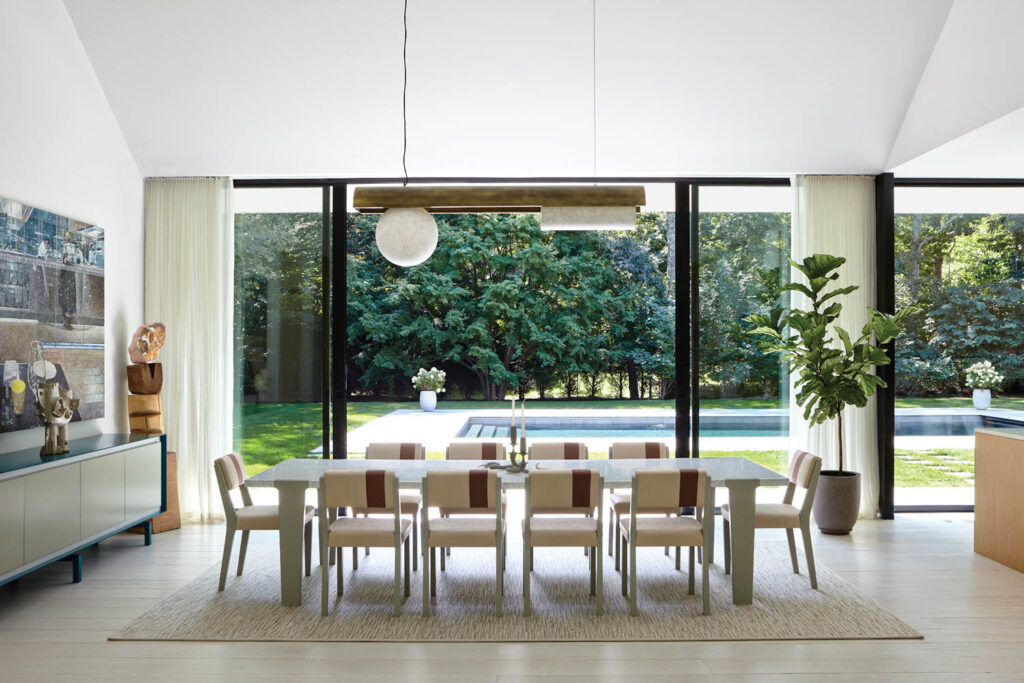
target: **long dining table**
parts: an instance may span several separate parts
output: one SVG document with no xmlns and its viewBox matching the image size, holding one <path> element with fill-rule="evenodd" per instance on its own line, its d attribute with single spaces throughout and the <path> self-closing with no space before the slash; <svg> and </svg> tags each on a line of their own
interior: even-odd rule
<svg viewBox="0 0 1024 683">
<path fill-rule="evenodd" d="M 737 605 L 751 605 L 753 597 L 755 495 L 759 486 L 783 486 L 789 481 L 785 477 L 744 457 L 717 457 L 713 458 L 691 458 L 540 461 L 529 467 L 587 469 L 598 470 L 603 476 L 605 489 L 631 487 L 633 473 L 642 469 L 704 469 L 708 474 L 711 485 L 707 491 L 713 507 L 716 488 L 726 488 L 729 493 L 732 551 L 731 561 L 733 602 Z M 247 479 L 246 485 L 252 487 L 272 487 L 278 489 L 281 601 L 284 606 L 301 605 L 303 518 L 307 490 L 318 486 L 323 473 L 330 470 L 354 470 L 377 469 L 393 470 L 403 488 L 420 488 L 428 470 L 465 470 L 483 467 L 483 462 L 463 460 L 383 460 L 302 458 L 286 460 Z M 502 489 L 525 488 L 525 474 L 501 472 Z M 703 560 L 713 562 L 713 555 Z"/>
</svg>

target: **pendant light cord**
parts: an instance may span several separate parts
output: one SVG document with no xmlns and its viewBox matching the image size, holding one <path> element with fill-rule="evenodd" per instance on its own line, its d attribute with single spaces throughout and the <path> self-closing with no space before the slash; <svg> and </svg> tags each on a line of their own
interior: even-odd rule
<svg viewBox="0 0 1024 683">
<path fill-rule="evenodd" d="M 408 6 L 408 0 L 405 0 L 403 12 L 403 48 L 402 52 L 403 72 L 402 108 L 403 141 L 402 160 L 403 174 L 404 176 L 403 187 L 408 186 L 408 174 L 406 162 L 407 150 L 407 85 L 408 79 L 407 56 L 408 28 L 407 18 Z"/>
<path fill-rule="evenodd" d="M 592 0 L 592 116 L 593 138 L 593 174 L 595 185 L 597 177 L 597 117 L 596 108 L 597 104 L 596 91 L 597 84 L 596 71 L 596 0 Z"/>
</svg>

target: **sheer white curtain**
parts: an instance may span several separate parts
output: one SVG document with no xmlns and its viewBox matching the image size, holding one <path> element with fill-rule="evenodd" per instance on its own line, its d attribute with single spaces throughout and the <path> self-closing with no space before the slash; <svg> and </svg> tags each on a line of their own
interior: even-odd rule
<svg viewBox="0 0 1024 683">
<path fill-rule="evenodd" d="M 848 260 L 840 270 L 839 286 L 856 285 L 860 288 L 843 298 L 843 309 L 838 322 L 856 338 L 867 319 L 866 306 L 875 307 L 875 227 L 874 178 L 869 176 L 806 176 L 794 177 L 794 203 L 791 250 L 793 260 L 798 261 L 815 253 L 825 253 L 844 257 Z M 847 408 L 843 414 L 844 448 L 844 468 L 862 473 L 861 517 L 872 517 L 876 514 L 879 491 L 877 451 L 877 423 L 873 397 L 865 409 Z M 792 398 L 796 393 L 791 391 L 790 416 L 790 450 L 801 449 L 823 457 L 823 469 L 835 469 L 838 465 L 838 430 L 834 420 L 824 425 L 810 427 L 802 418 L 802 411 Z M 794 291 L 791 302 L 794 307 L 807 307 L 807 298 Z M 793 281 L 804 281 L 802 274 L 793 271 Z"/>
<path fill-rule="evenodd" d="M 164 366 L 163 411 L 169 449 L 178 453 L 179 496 L 183 514 L 190 520 L 206 520 L 222 515 L 213 470 L 213 461 L 232 449 L 232 384 L 233 218 L 230 201 L 232 184 L 228 178 L 150 178 L 145 183 L 145 319 L 165 323 L 168 336 L 160 358 Z"/>
</svg>

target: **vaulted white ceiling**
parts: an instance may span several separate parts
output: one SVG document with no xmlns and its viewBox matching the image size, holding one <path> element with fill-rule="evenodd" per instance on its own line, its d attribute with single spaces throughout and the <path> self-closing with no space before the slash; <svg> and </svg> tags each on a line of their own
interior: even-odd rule
<svg viewBox="0 0 1024 683">
<path fill-rule="evenodd" d="M 1001 0 L 776 0 L 596 0 L 596 27 L 592 22 L 592 0 L 409 0 L 409 175 L 506 176 L 591 175 L 596 160 L 598 175 L 781 174 L 797 172 L 874 173 L 909 161 L 1024 105 L 1024 80 L 1011 31 L 1023 23 L 1024 2 Z M 402 0 L 64 0 L 136 160 L 145 175 L 227 174 L 237 176 L 397 176 L 401 174 Z"/>
</svg>

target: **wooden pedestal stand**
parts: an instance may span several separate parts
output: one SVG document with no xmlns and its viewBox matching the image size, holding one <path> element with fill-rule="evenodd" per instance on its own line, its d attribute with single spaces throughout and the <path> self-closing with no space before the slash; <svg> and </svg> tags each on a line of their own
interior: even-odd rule
<svg viewBox="0 0 1024 683">
<path fill-rule="evenodd" d="M 164 433 L 161 396 L 158 394 L 162 384 L 162 369 L 159 363 L 128 365 L 127 370 L 130 390 L 134 392 L 128 395 L 128 406 L 130 433 L 151 435 Z M 167 511 L 152 519 L 152 532 L 157 533 L 177 529 L 181 527 L 176 460 L 176 453 L 168 451 L 166 461 Z M 132 533 L 145 533 L 143 528 L 132 528 Z"/>
</svg>

